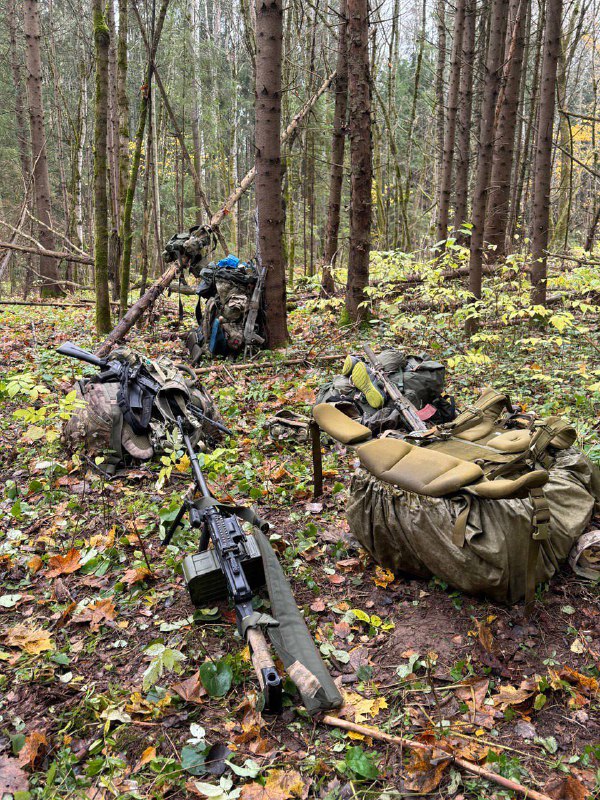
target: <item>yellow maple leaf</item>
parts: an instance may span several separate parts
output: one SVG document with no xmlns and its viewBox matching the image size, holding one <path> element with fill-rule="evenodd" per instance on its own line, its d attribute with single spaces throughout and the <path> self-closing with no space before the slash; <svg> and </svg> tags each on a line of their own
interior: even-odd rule
<svg viewBox="0 0 600 800">
<path fill-rule="evenodd" d="M 23 624 L 18 624 L 6 632 L 6 643 L 10 646 L 17 647 L 32 655 L 36 655 L 44 651 L 50 650 L 54 650 L 54 644 L 49 635 L 44 629 L 30 628 Z"/>
<path fill-rule="evenodd" d="M 288 800 L 293 797 L 301 797 L 304 789 L 304 784 L 300 773 L 294 770 L 286 770 L 276 769 L 269 772 L 264 786 L 257 782 L 246 784 L 242 789 L 241 796 L 241 800 Z"/>
</svg>

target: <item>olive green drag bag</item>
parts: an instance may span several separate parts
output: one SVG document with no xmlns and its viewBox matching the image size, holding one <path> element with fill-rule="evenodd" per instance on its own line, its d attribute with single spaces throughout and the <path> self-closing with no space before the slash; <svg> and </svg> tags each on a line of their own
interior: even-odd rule
<svg viewBox="0 0 600 800">
<path fill-rule="evenodd" d="M 370 431 L 328 405 L 316 406 L 313 413 L 317 424 L 334 438 L 356 448 L 361 465 L 352 478 L 347 513 L 350 531 L 383 568 L 424 578 L 436 576 L 453 587 L 469 593 L 483 594 L 496 601 L 512 604 L 524 598 L 529 609 L 537 585 L 552 578 L 600 506 L 600 476 L 596 467 L 573 446 L 576 431 L 566 422 L 556 417 L 543 418 L 515 413 L 506 397 L 490 389 L 452 422 L 410 435 L 369 439 Z"/>
</svg>

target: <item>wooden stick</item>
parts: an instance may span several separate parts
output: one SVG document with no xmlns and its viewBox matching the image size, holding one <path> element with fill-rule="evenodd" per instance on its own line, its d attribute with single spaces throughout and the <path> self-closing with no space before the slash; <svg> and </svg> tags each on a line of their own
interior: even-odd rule
<svg viewBox="0 0 600 800">
<path fill-rule="evenodd" d="M 56 303 L 54 302 L 42 303 L 34 301 L 24 301 L 0 300 L 0 305 L 15 306 L 37 306 L 48 309 L 53 307 L 62 308 L 86 308 L 95 303 L 95 301 L 87 300 L 82 299 L 74 303 Z M 118 306 L 119 302 L 111 301 L 111 305 Z"/>
<path fill-rule="evenodd" d="M 139 300 L 135 302 L 96 351 L 95 355 L 102 357 L 106 355 L 129 330 L 142 315 L 146 309 L 152 306 L 155 301 L 179 273 L 180 265 L 177 262 L 167 269 L 163 274 L 145 293 Z"/>
<path fill-rule="evenodd" d="M 27 253 L 31 253 L 59 260 L 64 260 L 91 265 L 94 265 L 94 259 L 89 256 L 66 252 L 48 250 L 44 248 L 22 245 L 10 242 L 0 241 L 0 249 L 8 249 Z"/>
<path fill-rule="evenodd" d="M 239 364 L 235 364 L 220 362 L 215 362 L 212 366 L 199 368 L 194 370 L 197 375 L 209 373 L 215 369 L 248 370 L 265 369 L 282 366 L 301 364 L 307 364 L 313 361 L 329 361 L 340 360 L 344 357 L 341 355 L 313 355 L 307 354 L 306 356 L 290 359 L 283 360 L 278 362 L 268 361 L 252 362 Z"/>
<path fill-rule="evenodd" d="M 439 747 L 433 747 L 427 744 L 392 735 L 384 732 L 379 729 L 354 723 L 347 720 L 327 715 L 321 721 L 330 726 L 340 728 L 394 744 L 404 748 L 423 750 L 428 751 L 437 758 L 447 757 L 456 765 L 467 771 L 484 779 L 502 786 L 523 795 L 530 800 L 553 800 L 549 796 L 511 780 L 478 765 L 457 757 Z"/>
</svg>

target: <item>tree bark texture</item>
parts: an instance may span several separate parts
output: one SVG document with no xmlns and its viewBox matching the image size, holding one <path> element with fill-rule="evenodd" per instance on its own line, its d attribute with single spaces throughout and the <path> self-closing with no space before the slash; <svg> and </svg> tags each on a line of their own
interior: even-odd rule
<svg viewBox="0 0 600 800">
<path fill-rule="evenodd" d="M 505 63 L 505 83 L 500 95 L 496 112 L 497 126 L 495 139 L 485 232 L 485 240 L 496 248 L 494 252 L 495 259 L 504 256 L 506 252 L 506 238 L 511 191 L 511 178 L 513 174 L 513 160 L 515 135 L 523 75 L 523 57 L 530 0 L 510 0 L 509 19 L 506 40 Z"/>
<path fill-rule="evenodd" d="M 368 39 L 368 0 L 348 0 L 348 75 L 351 182 L 350 233 L 348 271 L 345 307 L 348 319 L 354 321 L 367 318 L 367 309 L 359 306 L 366 300 L 364 289 L 368 285 L 372 204 L 371 196 L 372 174 L 371 99 Z"/>
<path fill-rule="evenodd" d="M 96 328 L 98 333 L 108 333 L 111 329 L 110 303 L 108 277 L 108 207 L 107 184 L 107 152 L 110 32 L 104 14 L 103 0 L 93 0 L 93 30 L 94 34 L 96 77 L 95 81 L 94 128 L 94 217 L 96 317 Z"/>
<path fill-rule="evenodd" d="M 46 250 L 55 250 L 55 243 L 52 231 L 50 193 L 42 94 L 42 67 L 40 46 L 41 32 L 38 0 L 24 0 L 24 30 L 26 46 L 27 93 L 29 110 L 33 172 L 33 184 L 35 200 L 36 214 L 39 223 L 38 240 Z M 41 255 L 39 261 L 39 272 L 43 276 L 40 292 L 42 297 L 58 296 L 62 294 L 56 261 Z"/>
<path fill-rule="evenodd" d="M 561 35 L 562 0 L 547 0 L 543 52 L 538 120 L 536 135 L 536 165 L 533 194 L 532 252 L 531 278 L 532 286 L 531 299 L 533 304 L 545 305 L 546 300 L 547 264 L 547 251 L 549 231 L 550 197 L 552 170 L 552 155 L 557 67 L 560 53 Z"/>
<path fill-rule="evenodd" d="M 456 140 L 455 208 L 453 225 L 455 230 L 459 230 L 467 218 L 471 135 L 472 102 L 473 94 L 473 69 L 475 54 L 476 6 L 476 0 L 466 0 L 461 59 L 461 67 L 459 87 L 459 97 L 458 130 Z"/>
<path fill-rule="evenodd" d="M 335 88 L 335 101 L 331 150 L 331 160 L 326 241 L 322 285 L 322 292 L 330 297 L 334 291 L 334 283 L 331 271 L 338 248 L 338 239 L 344 166 L 345 142 L 347 127 L 348 89 L 347 12 L 347 0 L 340 0 L 339 10 L 338 49 Z"/>
<path fill-rule="evenodd" d="M 160 39 L 169 1 L 163 0 L 160 9 L 149 54 L 145 85 L 142 92 L 134 152 L 131 164 L 124 207 L 121 239 L 123 247 L 120 302 L 121 314 L 125 314 L 128 304 L 132 242 L 132 213 L 141 157 L 142 146 L 148 110 L 148 100 L 153 72 L 154 60 Z"/>
<path fill-rule="evenodd" d="M 266 271 L 265 290 L 265 303 L 268 347 L 273 348 L 283 346 L 288 340 L 286 302 L 285 268 L 283 256 L 283 237 L 284 219 L 282 197 L 282 170 L 280 132 L 281 122 L 281 102 L 283 13 L 281 0 L 256 0 L 256 71 L 255 94 L 255 151 L 256 185 L 255 190 L 258 225 L 258 246 L 260 263 Z"/>
<path fill-rule="evenodd" d="M 444 75 L 446 59 L 446 0 L 437 0 L 436 16 L 437 32 L 437 55 L 435 81 L 436 123 L 436 173 L 439 179 L 441 175 L 444 145 L 445 112 L 444 105 Z"/>
<path fill-rule="evenodd" d="M 491 10 L 489 44 L 486 58 L 484 83 L 481 108 L 481 118 L 479 130 L 479 145 L 473 195 L 472 224 L 470 254 L 470 276 L 469 287 L 474 297 L 481 298 L 481 292 L 484 234 L 485 220 L 494 145 L 496 104 L 500 87 L 509 0 L 493 0 Z"/>
<path fill-rule="evenodd" d="M 447 236 L 452 185 L 452 174 L 454 157 L 461 68 L 464 25 L 466 0 L 457 0 L 453 30 L 453 39 L 447 102 L 447 106 L 440 188 L 439 195 L 439 203 L 436 236 L 437 241 L 445 241 Z"/>
</svg>

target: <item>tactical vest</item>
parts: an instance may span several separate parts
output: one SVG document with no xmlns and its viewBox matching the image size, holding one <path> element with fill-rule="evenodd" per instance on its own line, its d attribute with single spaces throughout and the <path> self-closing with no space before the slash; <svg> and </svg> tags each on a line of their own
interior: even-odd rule
<svg viewBox="0 0 600 800">
<path fill-rule="evenodd" d="M 219 420 L 218 412 L 211 398 L 199 383 L 193 371 L 184 366 L 178 366 L 165 356 L 151 360 L 124 347 L 111 352 L 107 359 L 122 362 L 126 367 L 119 382 L 113 376 L 102 372 L 79 380 L 74 387 L 81 405 L 63 427 L 63 441 L 71 452 L 81 446 L 86 455 L 94 458 L 103 457 L 102 469 L 111 475 L 124 465 L 143 462 L 164 451 L 169 432 L 174 428 L 176 415 L 185 417 L 193 431 L 191 438 L 194 445 L 213 445 L 221 437 L 209 420 Z"/>
</svg>

